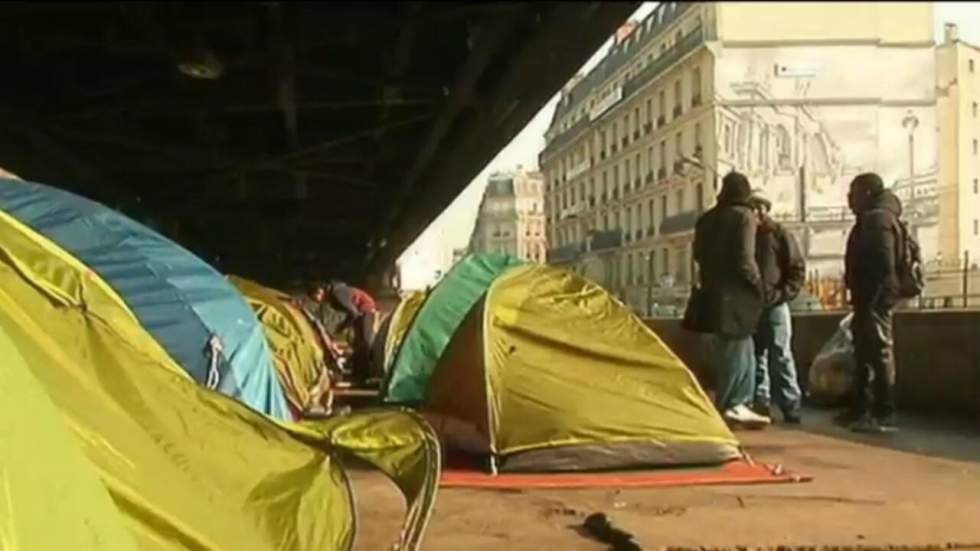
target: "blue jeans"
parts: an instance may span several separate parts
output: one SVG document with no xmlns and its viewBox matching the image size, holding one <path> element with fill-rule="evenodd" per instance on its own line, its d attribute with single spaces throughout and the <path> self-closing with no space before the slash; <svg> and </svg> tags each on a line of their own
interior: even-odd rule
<svg viewBox="0 0 980 551">
<path fill-rule="evenodd" d="M 754 345 L 752 337 L 732 338 L 716 335 L 713 340 L 712 355 L 712 366 L 716 375 L 716 404 L 719 410 L 723 412 L 739 405 L 751 405 L 753 399 L 755 383 L 754 376 Z"/>
<path fill-rule="evenodd" d="M 797 371 L 791 347 L 792 331 L 792 321 L 789 306 L 784 303 L 768 310 L 763 314 L 756 337 L 755 348 L 756 361 L 755 382 L 755 404 L 768 405 L 771 401 L 771 387 L 776 403 L 784 413 L 796 413 L 800 410 L 802 395 L 797 376 Z"/>
</svg>

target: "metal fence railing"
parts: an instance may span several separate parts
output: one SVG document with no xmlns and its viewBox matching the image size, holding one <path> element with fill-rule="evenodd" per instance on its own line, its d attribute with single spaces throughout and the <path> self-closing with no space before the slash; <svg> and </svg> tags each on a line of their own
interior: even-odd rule
<svg viewBox="0 0 980 551">
<path fill-rule="evenodd" d="M 980 269 L 974 265 L 967 267 L 964 262 L 956 266 L 941 266 L 934 264 L 925 268 L 926 289 L 921 296 L 905 302 L 899 307 L 904 310 L 934 310 L 980 308 Z M 820 304 L 819 310 L 847 310 L 849 306 L 843 282 L 840 278 L 822 278 L 808 280 L 805 290 Z"/>
</svg>

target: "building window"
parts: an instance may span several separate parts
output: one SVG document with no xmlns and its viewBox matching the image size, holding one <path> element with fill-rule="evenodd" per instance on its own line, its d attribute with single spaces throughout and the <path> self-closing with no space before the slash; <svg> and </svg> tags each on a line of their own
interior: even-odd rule
<svg viewBox="0 0 980 551">
<path fill-rule="evenodd" d="M 980 232 L 980 228 L 978 228 L 978 220 L 975 219 L 973 222 L 973 230 L 974 236 L 977 236 Z"/>
<path fill-rule="evenodd" d="M 628 253 L 626 257 L 626 285 L 629 285 L 633 283 L 633 253 Z"/>
<path fill-rule="evenodd" d="M 670 270 L 670 254 L 669 249 L 663 248 L 661 255 L 662 263 L 662 267 L 661 274 L 665 275 L 669 274 Z"/>
<path fill-rule="evenodd" d="M 977 139 L 972 139 L 972 144 L 973 154 L 976 155 L 978 154 L 978 143 Z"/>
<path fill-rule="evenodd" d="M 727 154 L 731 154 L 732 147 L 731 138 L 731 129 L 730 125 L 726 123 L 724 126 L 723 135 L 724 149 Z"/>
<path fill-rule="evenodd" d="M 625 185 L 628 189 L 631 185 L 631 160 L 627 158 L 625 161 L 624 176 Z"/>
<path fill-rule="evenodd" d="M 677 190 L 676 194 L 677 214 L 684 212 L 685 205 L 684 204 L 685 200 L 685 196 L 684 189 L 682 188 Z"/>
<path fill-rule="evenodd" d="M 973 102 L 972 105 L 972 115 L 975 119 L 976 118 L 978 114 L 978 106 L 977 102 Z"/>
<path fill-rule="evenodd" d="M 682 111 L 682 83 L 680 79 L 677 79 L 674 84 L 674 118 L 680 115 Z"/>
<path fill-rule="evenodd" d="M 653 119 L 652 116 L 652 99 L 648 98 L 646 101 L 646 114 L 647 112 L 646 123 L 651 124 Z"/>
<path fill-rule="evenodd" d="M 660 219 L 661 225 L 667 217 L 667 196 L 663 195 L 660 199 Z"/>
<path fill-rule="evenodd" d="M 971 73 L 974 72 L 974 60 L 972 59 L 970 59 L 968 63 L 969 67 L 969 70 Z"/>
<path fill-rule="evenodd" d="M 680 161 L 683 156 L 683 136 L 682 132 L 677 132 L 675 136 L 675 161 Z"/>
<path fill-rule="evenodd" d="M 659 150 L 659 163 L 665 173 L 667 164 L 666 151 L 666 140 L 661 140 Z"/>
<path fill-rule="evenodd" d="M 666 111 L 667 107 L 665 99 L 665 91 L 661 90 L 658 94 L 658 102 L 657 106 L 658 110 L 658 124 L 663 124 L 662 118 L 666 116 Z"/>
<path fill-rule="evenodd" d="M 648 204 L 648 233 L 652 234 L 655 227 L 654 212 L 654 200 L 651 199 Z"/>
<path fill-rule="evenodd" d="M 692 72 L 692 104 L 697 105 L 701 104 L 702 82 L 701 72 L 700 68 L 695 68 Z"/>
<path fill-rule="evenodd" d="M 978 194 L 978 190 L 980 190 L 980 182 L 977 181 L 979 180 L 975 178 L 973 181 L 973 192 L 974 194 Z"/>
</svg>

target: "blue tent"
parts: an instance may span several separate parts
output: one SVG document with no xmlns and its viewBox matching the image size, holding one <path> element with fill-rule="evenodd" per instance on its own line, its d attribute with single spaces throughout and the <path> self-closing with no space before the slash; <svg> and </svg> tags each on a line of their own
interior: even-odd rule
<svg viewBox="0 0 980 551">
<path fill-rule="evenodd" d="M 269 416 L 285 420 L 291 418 L 262 329 L 252 310 L 237 290 L 216 270 L 172 241 L 111 209 L 73 194 L 37 183 L 0 178 L 0 209 L 61 247 L 95 272 L 114 289 L 163 348 L 197 381 L 232 397 Z"/>
</svg>

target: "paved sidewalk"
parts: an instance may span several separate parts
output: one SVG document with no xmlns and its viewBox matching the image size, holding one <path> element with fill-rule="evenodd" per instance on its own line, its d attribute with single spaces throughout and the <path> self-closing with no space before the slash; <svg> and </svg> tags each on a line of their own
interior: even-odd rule
<svg viewBox="0 0 980 551">
<path fill-rule="evenodd" d="M 869 437 L 853 435 L 830 424 L 830 413 L 809 411 L 802 428 L 774 427 L 768 431 L 738 433 L 746 448 L 756 460 L 784 464 L 787 468 L 814 476 L 814 482 L 803 484 L 616 490 L 559 490 L 511 492 L 455 489 L 441 491 L 426 540 L 425 550 L 604 550 L 608 547 L 588 539 L 577 528 L 587 514 L 603 510 L 617 525 L 635 534 L 643 549 L 721 547 L 829 546 L 877 548 L 938 545 L 947 548 L 980 548 L 980 431 L 945 423 L 908 421 L 898 435 Z M 358 491 L 362 517 L 359 550 L 388 549 L 386 543 L 396 532 L 402 506 L 390 487 L 375 477 L 358 476 Z"/>
</svg>

